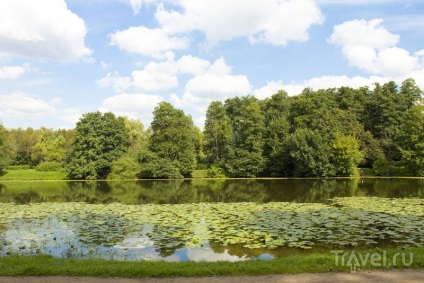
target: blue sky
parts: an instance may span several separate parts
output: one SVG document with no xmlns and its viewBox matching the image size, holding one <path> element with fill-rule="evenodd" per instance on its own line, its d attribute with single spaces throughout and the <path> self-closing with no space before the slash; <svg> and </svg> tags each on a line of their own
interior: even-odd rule
<svg viewBox="0 0 424 283">
<path fill-rule="evenodd" d="M 283 88 L 291 95 L 297 95 L 307 86 L 315 89 L 345 86 L 357 87 L 392 80 L 399 83 L 411 76 L 424 90 L 424 1 L 368 0 L 213 0 L 36 0 L 1 0 L 0 5 L 0 120 L 6 128 L 29 127 L 73 128 L 83 113 L 94 111 L 108 111 L 138 119 L 147 125 L 151 122 L 153 109 L 161 101 L 167 101 L 193 116 L 194 123 L 203 128 L 205 110 L 211 101 L 252 94 L 262 100 Z"/>
</svg>

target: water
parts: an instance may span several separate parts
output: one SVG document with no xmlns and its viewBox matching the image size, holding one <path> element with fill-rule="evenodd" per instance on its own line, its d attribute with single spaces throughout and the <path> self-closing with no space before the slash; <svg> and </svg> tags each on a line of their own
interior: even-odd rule
<svg viewBox="0 0 424 283">
<path fill-rule="evenodd" d="M 153 180 L 102 182 L 8 182 L 0 183 L 0 203 L 12 202 L 21 204 L 47 202 L 66 202 L 111 203 L 116 202 L 126 204 L 172 204 L 210 202 L 257 202 L 261 203 L 274 202 L 323 203 L 334 197 L 374 196 L 388 198 L 424 198 L 424 179 L 394 178 L 368 178 L 364 179 L 286 179 L 272 180 L 268 179 L 246 180 L 220 180 L 202 179 L 180 180 Z"/>
<path fill-rule="evenodd" d="M 165 260 L 169 261 L 200 260 L 224 260 L 235 261 L 255 258 L 264 259 L 326 249 L 357 245 L 361 247 L 371 247 L 391 245 L 417 245 L 424 244 L 420 233 L 424 228 L 424 179 L 390 178 L 367 178 L 359 179 L 208 180 L 204 179 L 157 181 L 148 180 L 116 182 L 0 182 L 0 256 L 11 254 L 47 254 L 63 258 L 98 258 L 122 260 Z M 361 206 L 342 209 L 332 203 L 339 198 L 347 198 L 364 202 L 370 199 L 364 213 Z M 396 235 L 403 229 L 408 236 Z M 333 234 L 334 240 L 328 241 L 328 233 Z M 280 239 L 286 239 L 283 245 Z"/>
</svg>

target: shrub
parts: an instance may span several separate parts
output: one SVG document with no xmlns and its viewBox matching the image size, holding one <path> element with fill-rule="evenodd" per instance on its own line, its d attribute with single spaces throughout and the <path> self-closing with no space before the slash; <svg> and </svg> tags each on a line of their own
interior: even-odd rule
<svg viewBox="0 0 424 283">
<path fill-rule="evenodd" d="M 215 166 L 211 166 L 209 170 L 208 168 L 207 175 L 207 177 L 210 178 L 224 178 L 226 177 L 223 169 L 219 167 Z"/>
<path fill-rule="evenodd" d="M 39 171 L 48 172 L 53 172 L 60 171 L 64 170 L 64 167 L 62 163 L 61 162 L 51 161 L 49 162 L 42 162 L 35 167 L 35 170 Z"/>
<path fill-rule="evenodd" d="M 137 178 L 137 174 L 139 174 L 141 170 L 141 167 L 139 163 L 134 159 L 130 157 L 122 157 L 112 163 L 112 167 L 111 172 L 108 176 L 107 179 L 113 180 L 114 179 L 133 179 Z"/>
</svg>

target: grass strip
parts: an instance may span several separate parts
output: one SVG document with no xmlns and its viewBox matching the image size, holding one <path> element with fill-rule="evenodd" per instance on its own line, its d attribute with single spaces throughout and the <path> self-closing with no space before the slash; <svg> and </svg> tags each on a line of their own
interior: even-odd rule
<svg viewBox="0 0 424 283">
<path fill-rule="evenodd" d="M 5 180 L 14 180 L 18 181 L 25 180 L 65 180 L 66 178 L 66 173 L 57 171 L 53 172 L 48 172 L 38 171 L 34 169 L 19 169 L 15 170 L 4 170 L 0 175 L 0 181 Z"/>
<path fill-rule="evenodd" d="M 59 259 L 48 256 L 23 256 L 13 255 L 0 258 L 0 276 L 53 276 L 57 275 L 74 276 L 117 277 L 181 277 L 228 276 L 252 275 L 285 274 L 336 272 L 349 272 L 352 268 L 346 264 L 352 251 L 346 250 L 345 265 L 341 265 L 341 258 L 336 266 L 336 255 L 330 252 L 318 253 L 307 255 L 283 257 L 271 260 L 252 260 L 237 262 L 175 262 L 153 261 L 116 261 L 92 259 Z M 366 265 L 357 267 L 357 270 L 394 269 L 399 268 L 420 269 L 424 268 L 424 248 L 401 248 L 384 250 L 387 259 L 385 264 L 380 260 L 378 265 L 372 264 L 371 259 L 372 254 L 378 254 L 383 255 L 383 251 L 379 249 L 355 251 L 356 258 L 360 259 L 359 252 L 363 259 L 370 253 Z M 409 266 L 402 265 L 400 253 L 405 253 L 408 262 L 410 253 L 413 253 L 413 262 Z M 392 260 L 395 254 L 399 254 L 396 266 L 392 266 Z"/>
</svg>

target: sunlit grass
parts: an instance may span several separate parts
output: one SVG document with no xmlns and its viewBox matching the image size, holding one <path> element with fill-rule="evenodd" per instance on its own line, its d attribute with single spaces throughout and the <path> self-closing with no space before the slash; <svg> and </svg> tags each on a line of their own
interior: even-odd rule
<svg viewBox="0 0 424 283">
<path fill-rule="evenodd" d="M 311 273 L 334 272 L 350 272 L 352 268 L 340 264 L 336 265 L 335 254 L 327 252 L 305 255 L 288 256 L 267 261 L 263 260 L 252 260 L 237 262 L 175 262 L 153 261 L 112 261 L 93 259 L 78 260 L 74 259 L 58 259 L 48 256 L 14 256 L 0 257 L 0 276 L 36 276 L 45 275 L 50 276 L 57 275 L 80 276 L 115 277 L 174 277 L 178 276 L 193 277 L 197 276 L 254 275 Z M 405 268 L 419 269 L 424 268 L 424 248 L 398 248 L 386 250 L 387 258 L 392 259 L 395 253 L 400 253 L 413 254 L 413 262 L 409 267 L 399 264 L 395 266 L 389 265 L 390 259 L 386 265 L 372 266 L 370 259 L 365 266 L 357 267 L 362 270 Z M 361 252 L 364 256 L 367 252 L 382 254 L 382 250 L 375 249 Z"/>
<path fill-rule="evenodd" d="M 3 180 L 65 180 L 66 178 L 66 173 L 64 172 L 44 172 L 38 171 L 34 169 L 28 169 L 8 170 L 7 169 L 0 173 L 0 181 Z"/>
</svg>

